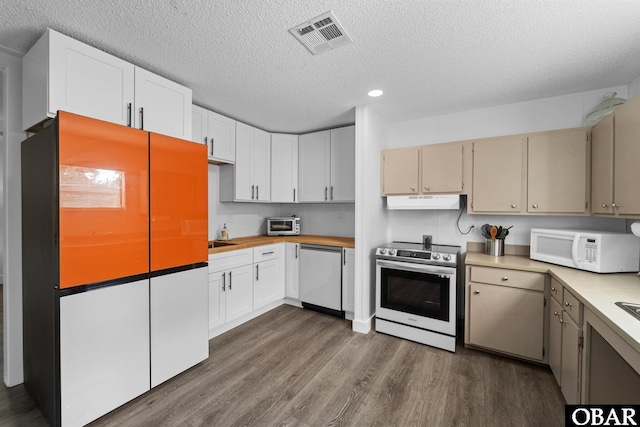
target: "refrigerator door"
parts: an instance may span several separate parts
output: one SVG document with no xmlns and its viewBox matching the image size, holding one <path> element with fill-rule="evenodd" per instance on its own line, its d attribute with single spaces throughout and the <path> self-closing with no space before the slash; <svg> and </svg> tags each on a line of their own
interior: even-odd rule
<svg viewBox="0 0 640 427">
<path fill-rule="evenodd" d="M 150 133 L 150 174 L 151 186 L 150 195 L 151 217 L 151 272 L 208 261 L 208 174 L 207 149 L 205 145 L 158 134 Z"/>
<path fill-rule="evenodd" d="M 67 296 L 60 298 L 60 367 L 61 411 L 62 425 L 84 425 L 144 393 L 150 389 L 149 318 L 149 279 L 96 289 Z"/>
<path fill-rule="evenodd" d="M 60 111 L 58 115 L 59 127 L 58 144 L 60 262 L 60 288 L 66 288 L 141 274 L 149 272 L 148 233 L 148 133 L 143 131 L 76 115 Z"/>
<path fill-rule="evenodd" d="M 151 377 L 151 387 L 154 387 L 206 359 L 209 355 L 208 332 L 209 289 L 208 278 L 208 266 L 192 269 L 151 278 L 150 295 Z"/>
</svg>

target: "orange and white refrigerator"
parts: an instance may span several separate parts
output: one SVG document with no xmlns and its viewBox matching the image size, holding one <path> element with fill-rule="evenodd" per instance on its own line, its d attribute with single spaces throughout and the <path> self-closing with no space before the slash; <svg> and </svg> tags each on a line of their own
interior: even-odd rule
<svg viewBox="0 0 640 427">
<path fill-rule="evenodd" d="M 208 357 L 208 338 L 207 153 L 204 145 L 84 117 L 61 111 L 46 127 L 22 143 L 22 218 L 24 369 L 25 387 L 52 425 L 85 425 Z"/>
</svg>

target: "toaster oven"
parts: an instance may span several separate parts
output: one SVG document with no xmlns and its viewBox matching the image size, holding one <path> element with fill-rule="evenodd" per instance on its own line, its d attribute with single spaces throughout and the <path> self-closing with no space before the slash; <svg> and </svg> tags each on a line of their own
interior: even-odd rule
<svg viewBox="0 0 640 427">
<path fill-rule="evenodd" d="M 291 217 L 281 217 L 267 218 L 267 235 L 271 236 L 292 235 L 300 235 L 300 218 L 293 216 Z"/>
</svg>

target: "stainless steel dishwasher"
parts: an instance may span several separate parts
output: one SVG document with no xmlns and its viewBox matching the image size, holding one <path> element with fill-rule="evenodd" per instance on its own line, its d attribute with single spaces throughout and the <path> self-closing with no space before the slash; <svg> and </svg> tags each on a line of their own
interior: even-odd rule
<svg viewBox="0 0 640 427">
<path fill-rule="evenodd" d="M 342 308 L 342 248 L 338 247 L 306 244 L 301 244 L 300 249 L 300 299 L 303 307 L 344 318 L 344 312 Z"/>
</svg>

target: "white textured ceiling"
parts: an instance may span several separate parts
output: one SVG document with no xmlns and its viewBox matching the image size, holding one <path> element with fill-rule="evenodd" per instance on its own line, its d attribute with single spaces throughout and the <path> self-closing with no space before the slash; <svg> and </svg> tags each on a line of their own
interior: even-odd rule
<svg viewBox="0 0 640 427">
<path fill-rule="evenodd" d="M 379 0 L 106 0 L 98 1 L 76 0 L 0 0 L 0 45 L 20 53 L 26 52 L 48 26 L 192 88 L 194 103 L 272 132 L 304 132 L 354 122 L 353 106 L 370 102 L 375 110 L 391 123 L 417 118 L 627 84 L 640 74 L 640 0 Z M 330 9 L 334 11 L 355 43 L 317 56 L 312 56 L 287 30 Z M 382 97 L 371 101 L 365 93 L 374 87 L 386 91 Z"/>
</svg>

